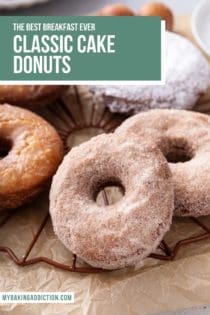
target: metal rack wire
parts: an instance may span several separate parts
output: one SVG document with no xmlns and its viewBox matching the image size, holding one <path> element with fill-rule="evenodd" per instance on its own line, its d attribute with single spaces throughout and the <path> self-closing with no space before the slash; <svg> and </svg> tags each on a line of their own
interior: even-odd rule
<svg viewBox="0 0 210 315">
<path fill-rule="evenodd" d="M 44 218 L 41 222 L 36 232 L 26 248 L 25 249 L 24 255 L 19 258 L 12 248 L 5 246 L 0 246 L 0 252 L 5 254 L 16 264 L 23 267 L 40 263 L 45 263 L 59 269 L 68 271 L 73 272 L 88 273 L 92 273 L 105 272 L 105 270 L 95 268 L 86 266 L 84 267 L 77 266 L 77 259 L 76 255 L 73 255 L 73 260 L 71 264 L 65 264 L 44 256 L 37 256 L 30 259 L 29 256 L 32 250 L 37 242 L 49 219 L 49 213 L 47 213 Z M 174 260 L 182 248 L 191 244 L 197 242 L 210 238 L 210 228 L 204 224 L 198 219 L 194 218 L 189 218 L 195 225 L 201 227 L 202 231 L 195 236 L 184 238 L 180 240 L 171 248 L 164 240 L 160 243 L 159 247 L 160 253 L 153 253 L 148 257 L 160 260 L 169 261 Z M 11 210 L 7 216 L 0 222 L 0 229 L 4 226 L 9 223 L 9 222 L 15 214 L 15 210 Z M 108 199 L 105 192 L 103 192 L 104 196 L 104 201 L 106 205 Z"/>
<path fill-rule="evenodd" d="M 89 113 L 87 119 L 86 112 L 88 100 L 87 92 L 78 89 L 78 87 L 71 87 L 69 95 L 57 104 L 52 105 L 43 110 L 40 114 L 45 117 L 48 121 L 56 127 L 63 141 L 66 151 L 70 151 L 71 147 L 68 142 L 69 138 L 72 134 L 81 130 L 94 128 L 104 132 L 111 132 L 123 121 L 125 117 L 115 114 L 111 114 L 106 108 L 100 107 L 100 113 L 97 118 L 94 112 L 98 111 L 99 105 L 89 100 Z M 74 254 L 71 264 L 65 264 L 63 263 L 44 256 L 36 256 L 30 259 L 29 257 L 34 247 L 39 239 L 42 232 L 45 228 L 50 218 L 48 212 L 42 220 L 37 229 L 33 237 L 24 251 L 24 255 L 19 258 L 18 249 L 15 252 L 11 247 L 0 245 L 0 252 L 6 255 L 16 264 L 22 267 L 44 263 L 59 269 L 71 272 L 92 273 L 105 272 L 106 270 L 99 269 L 87 266 L 82 267 L 77 265 L 78 259 Z M 158 253 L 153 253 L 148 257 L 155 259 L 167 261 L 175 259 L 180 251 L 184 246 L 210 238 L 210 228 L 199 219 L 195 218 L 188 218 L 197 227 L 201 228 L 201 232 L 196 235 L 179 240 L 172 247 L 164 240 L 160 243 Z M 0 222 L 0 229 L 6 226 L 14 216 L 17 210 L 11 210 Z M 105 205 L 109 204 L 109 200 L 105 190 L 102 193 L 103 200 Z M 75 113 L 72 108 L 77 108 L 77 116 Z"/>
</svg>

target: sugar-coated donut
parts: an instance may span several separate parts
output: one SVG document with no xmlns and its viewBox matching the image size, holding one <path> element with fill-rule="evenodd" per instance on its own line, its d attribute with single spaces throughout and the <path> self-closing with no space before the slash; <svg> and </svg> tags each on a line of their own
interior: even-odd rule
<svg viewBox="0 0 210 315">
<path fill-rule="evenodd" d="M 0 105 L 0 192 L 0 210 L 19 207 L 24 203 L 28 201 L 44 188 L 56 170 L 63 156 L 63 148 L 62 143 L 55 129 L 48 124 L 45 120 L 27 110 L 13 106 L 7 105 Z"/>
<path fill-rule="evenodd" d="M 173 188 L 170 171 L 167 163 L 160 150 L 142 146 L 138 146 L 130 140 L 123 140 L 112 135 L 100 135 L 81 145 L 72 149 L 66 156 L 53 179 L 50 195 L 50 211 L 55 232 L 66 247 L 92 266 L 107 269 L 116 269 L 131 265 L 135 265 L 157 247 L 163 236 L 169 228 L 174 207 Z M 99 191 L 107 185 L 120 185 L 124 190 L 124 196 L 116 204 L 105 206 L 99 206 L 95 200 Z"/>
<path fill-rule="evenodd" d="M 90 86 L 90 90 L 94 93 L 96 97 L 100 97 L 106 106 L 113 112 L 133 114 L 150 109 L 161 108 L 188 109 L 193 108 L 196 102 L 203 93 L 205 93 L 210 83 L 210 68 L 208 63 L 198 48 L 193 45 L 189 40 L 177 34 L 166 31 L 166 85 L 149 85 L 145 86 L 133 85 L 111 85 Z"/>
<path fill-rule="evenodd" d="M 60 97 L 62 93 L 66 88 L 65 86 L 31 85 L 0 85 L 0 103 L 8 103 L 14 105 L 31 109 L 35 109 L 41 106 L 45 106 L 53 102 Z"/>
<path fill-rule="evenodd" d="M 182 110 L 159 110 L 157 109 L 136 115 L 126 120 L 115 132 L 123 138 L 135 137 L 140 146 L 146 142 L 159 147 L 169 162 L 173 177 L 175 188 L 175 215 L 182 216 L 198 216 L 210 214 L 210 119 L 208 115 Z"/>
</svg>

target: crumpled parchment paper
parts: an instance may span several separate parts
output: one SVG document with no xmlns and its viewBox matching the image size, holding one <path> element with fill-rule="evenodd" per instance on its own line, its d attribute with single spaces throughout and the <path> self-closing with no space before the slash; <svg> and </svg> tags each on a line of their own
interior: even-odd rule
<svg viewBox="0 0 210 315">
<path fill-rule="evenodd" d="M 150 258 L 145 259 L 140 269 L 129 268 L 117 271 L 94 274 L 82 274 L 59 270 L 42 263 L 22 268 L 16 265 L 4 254 L 0 252 L 0 291 L 75 291 L 75 304 L 30 304 L 18 305 L 12 304 L 0 305 L 0 314 L 33 315 L 108 315 L 139 315 L 150 314 L 203 304 L 210 304 L 210 238 L 204 241 L 198 242 L 186 247 L 182 248 L 174 262 L 166 262 Z M 11 220 L 0 231 L 0 244 L 9 246 L 14 250 L 18 257 L 22 257 L 27 247 L 48 210 L 48 194 L 46 193 L 41 196 L 31 205 L 17 211 Z M 72 260 L 72 256 L 53 234 L 50 220 L 46 226 L 31 253 L 30 258 L 38 256 L 46 256 L 67 264 Z M 198 234 L 201 230 L 188 219 L 176 219 L 171 230 L 165 238 L 171 247 L 178 239 Z M 191 38 L 189 18 L 178 18 L 176 29 Z M 210 90 L 196 107 L 196 109 L 210 114 Z M 202 221 L 210 227 L 210 217 L 203 217 Z M 67 139 L 72 143 L 73 139 Z"/>
</svg>

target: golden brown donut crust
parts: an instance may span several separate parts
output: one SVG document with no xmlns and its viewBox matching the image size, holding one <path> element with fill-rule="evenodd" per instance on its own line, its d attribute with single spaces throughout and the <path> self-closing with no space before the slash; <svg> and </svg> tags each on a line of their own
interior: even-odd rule
<svg viewBox="0 0 210 315">
<path fill-rule="evenodd" d="M 60 97 L 67 87 L 66 86 L 40 85 L 2 85 L 0 88 L 0 103 L 7 103 L 18 106 L 33 109 L 35 109 L 41 106 L 45 106 L 53 102 Z"/>
<path fill-rule="evenodd" d="M 60 138 L 54 128 L 43 119 L 30 111 L 5 104 L 7 105 L 0 105 L 0 143 L 10 143 L 9 153 L 0 158 L 0 209 L 15 208 L 21 205 L 29 200 L 40 191 L 41 191 L 55 172 L 63 156 L 63 146 Z"/>
<path fill-rule="evenodd" d="M 166 110 L 157 109 L 136 115 L 128 119 L 116 130 L 116 134 L 124 138 L 131 137 L 136 139 L 137 145 L 141 145 L 145 142 L 150 143 L 151 146 L 157 146 L 163 153 L 168 160 L 173 177 L 175 192 L 175 215 L 182 216 L 191 216 L 195 217 L 210 214 L 210 119 L 208 115 L 184 110 Z"/>
</svg>

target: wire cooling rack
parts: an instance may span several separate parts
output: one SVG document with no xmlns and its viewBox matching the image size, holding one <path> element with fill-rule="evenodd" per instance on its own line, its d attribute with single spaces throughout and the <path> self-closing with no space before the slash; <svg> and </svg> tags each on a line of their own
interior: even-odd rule
<svg viewBox="0 0 210 315">
<path fill-rule="evenodd" d="M 70 150 L 72 146 L 81 142 L 80 134 L 81 132 L 83 141 L 96 134 L 111 132 L 126 118 L 123 116 L 111 113 L 100 104 L 100 100 L 95 101 L 89 93 L 85 89 L 72 86 L 60 102 L 49 106 L 39 113 L 50 122 L 58 131 L 63 141 L 66 152 Z M 105 270 L 95 268 L 85 265 L 78 264 L 78 259 L 76 255 L 72 255 L 69 263 L 67 264 L 42 255 L 37 255 L 30 259 L 30 254 L 39 240 L 42 233 L 50 219 L 49 213 L 46 213 L 40 222 L 32 238 L 24 250 L 24 254 L 20 256 L 18 247 L 14 251 L 10 246 L 0 245 L 0 252 L 6 255 L 16 264 L 22 267 L 41 263 L 45 263 L 59 269 L 71 272 L 92 273 L 105 272 Z M 181 218 L 183 224 L 192 224 L 193 235 L 189 237 L 183 237 L 172 244 L 166 239 L 161 242 L 156 252 L 152 254 L 148 257 L 158 260 L 170 261 L 175 259 L 182 248 L 194 243 L 203 241 L 210 238 L 210 227 L 200 218 Z M 0 219 L 0 230 L 6 227 L 14 217 L 18 210 L 11 210 Z M 104 205 L 109 205 L 109 197 L 105 189 L 101 194 Z M 90 135 L 87 137 L 88 131 Z"/>
</svg>

